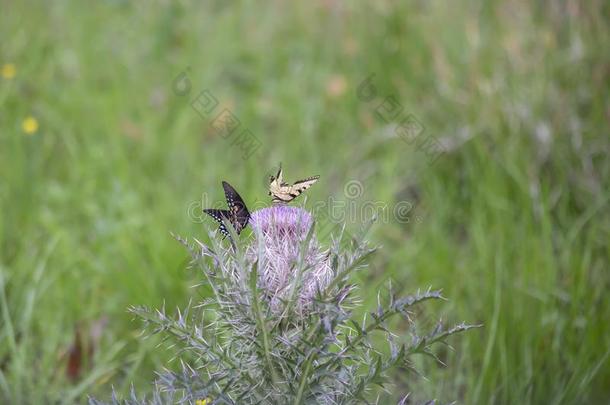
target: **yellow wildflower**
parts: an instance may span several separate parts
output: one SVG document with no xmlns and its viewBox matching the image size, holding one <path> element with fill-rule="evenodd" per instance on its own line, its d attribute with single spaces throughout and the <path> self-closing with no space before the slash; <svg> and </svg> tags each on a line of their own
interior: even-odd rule
<svg viewBox="0 0 610 405">
<path fill-rule="evenodd" d="M 211 399 L 207 398 L 203 399 L 196 400 L 196 401 L 195 405 L 207 405 L 211 404 Z"/>
<path fill-rule="evenodd" d="M 34 117 L 30 116 L 27 117 L 27 118 L 23 120 L 22 127 L 23 130 L 26 134 L 31 135 L 38 131 L 38 122 Z"/>
<path fill-rule="evenodd" d="M 7 63 L 2 66 L 1 73 L 3 78 L 6 79 L 11 79 L 15 77 L 16 73 L 16 69 L 15 65 L 11 63 Z"/>
</svg>

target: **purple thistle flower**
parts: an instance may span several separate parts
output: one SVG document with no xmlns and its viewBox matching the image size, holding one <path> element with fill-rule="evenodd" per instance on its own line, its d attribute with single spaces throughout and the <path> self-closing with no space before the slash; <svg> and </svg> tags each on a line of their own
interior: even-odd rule
<svg viewBox="0 0 610 405">
<path fill-rule="evenodd" d="M 307 211 L 301 208 L 282 205 L 259 209 L 251 214 L 250 223 L 254 231 L 255 241 L 248 247 L 248 257 L 252 260 L 256 259 L 260 241 L 262 242 L 263 256 L 259 266 L 259 287 L 267 293 L 272 310 L 277 311 L 281 310 L 284 305 L 282 301 L 289 299 L 293 289 L 298 282 L 299 258 L 302 246 L 313 223 L 312 215 Z M 320 249 L 318 241 L 312 236 L 304 255 L 303 271 L 300 286 L 296 292 L 298 299 L 297 311 L 302 312 L 308 308 L 314 299 L 318 290 L 322 291 L 328 286 L 332 279 L 333 273 L 328 261 L 328 255 Z"/>
</svg>

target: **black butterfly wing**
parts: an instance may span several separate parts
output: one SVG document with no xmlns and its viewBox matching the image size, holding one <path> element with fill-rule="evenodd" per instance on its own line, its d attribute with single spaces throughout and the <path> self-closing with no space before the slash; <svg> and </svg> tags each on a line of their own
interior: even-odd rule
<svg viewBox="0 0 610 405">
<path fill-rule="evenodd" d="M 214 218 L 220 224 L 219 229 L 222 234 L 226 237 L 229 237 L 230 235 L 224 224 L 223 219 L 227 219 L 231 222 L 231 215 L 228 210 L 212 209 L 205 209 L 202 211 Z"/>
<path fill-rule="evenodd" d="M 225 181 L 222 181 L 223 187 L 228 206 L 228 211 L 230 216 L 230 220 L 237 233 L 238 234 L 246 227 L 250 218 L 250 214 L 243 199 L 231 185 Z"/>
</svg>

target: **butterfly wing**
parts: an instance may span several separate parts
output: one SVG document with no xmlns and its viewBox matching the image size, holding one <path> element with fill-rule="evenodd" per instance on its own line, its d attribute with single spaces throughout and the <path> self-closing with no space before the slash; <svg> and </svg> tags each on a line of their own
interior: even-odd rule
<svg viewBox="0 0 610 405">
<path fill-rule="evenodd" d="M 290 194 L 291 186 L 285 183 L 272 183 L 270 186 L 270 191 L 269 193 L 272 197 L 272 201 L 275 203 L 287 203 L 296 197 Z"/>
<path fill-rule="evenodd" d="M 222 234 L 226 237 L 230 236 L 230 235 L 224 224 L 223 219 L 231 220 L 231 215 L 228 210 L 212 209 L 204 209 L 203 212 L 204 212 L 212 217 L 220 224 L 219 229 Z"/>
<path fill-rule="evenodd" d="M 280 183 L 281 185 L 280 180 L 277 179 L 282 175 L 281 162 L 278 171 L 275 176 L 271 175 L 269 179 L 269 186 L 268 195 L 272 196 L 279 191 Z"/>
<path fill-rule="evenodd" d="M 279 166 L 278 171 L 275 177 L 275 178 L 278 182 L 278 184 L 282 184 L 283 182 L 283 174 L 281 164 L 280 162 Z"/>
<path fill-rule="evenodd" d="M 321 176 L 313 176 L 302 180 L 296 181 L 292 186 L 292 188 L 300 189 L 302 191 L 301 192 L 307 189 L 317 182 L 320 177 Z"/>
<path fill-rule="evenodd" d="M 228 206 L 229 218 L 238 235 L 246 226 L 250 218 L 250 214 L 243 199 L 231 185 L 225 181 L 222 182 Z"/>
<path fill-rule="evenodd" d="M 319 176 L 313 176 L 296 182 L 291 186 L 287 192 L 293 199 L 299 196 L 301 193 L 309 188 L 319 180 Z"/>
</svg>

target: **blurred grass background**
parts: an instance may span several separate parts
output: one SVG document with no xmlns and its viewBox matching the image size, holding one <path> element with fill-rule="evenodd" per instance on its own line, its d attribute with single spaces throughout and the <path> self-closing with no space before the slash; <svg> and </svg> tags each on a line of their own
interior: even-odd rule
<svg viewBox="0 0 610 405">
<path fill-rule="evenodd" d="M 412 391 L 413 399 L 435 398 L 467 404 L 609 403 L 609 343 L 610 168 L 610 3 L 603 1 L 379 1 L 287 3 L 159 1 L 0 1 L 0 6 L 0 211 L 0 402 L 10 404 L 85 402 L 87 393 L 107 398 L 111 385 L 124 394 L 132 382 L 143 391 L 172 354 L 136 337 L 140 327 L 125 313 L 128 305 L 183 306 L 193 294 L 194 275 L 186 269 L 187 254 L 168 232 L 206 238 L 206 227 L 189 215 L 190 204 L 205 195 L 214 203 L 223 202 L 220 180 L 229 180 L 252 206 L 266 201 L 266 175 L 282 161 L 289 180 L 320 173 L 322 180 L 308 191 L 307 206 L 330 197 L 345 201 L 344 186 L 353 180 L 364 186 L 356 203 L 381 202 L 391 208 L 404 201 L 414 204 L 408 224 L 390 216 L 373 227 L 371 241 L 383 246 L 367 273 L 360 276 L 366 303 L 372 305 L 389 278 L 406 293 L 430 286 L 443 289 L 448 302 L 420 318 L 483 323 L 485 328 L 451 339 L 455 349 L 439 353 L 447 368 L 425 360 L 420 366 L 428 380 L 414 375 L 396 375 L 397 392 Z M 206 88 L 262 143 L 256 153 L 244 160 L 242 148 L 217 135 L 189 103 Z M 437 138 L 446 150 L 433 165 L 424 152 L 394 135 L 393 126 L 376 117 L 375 107 L 391 94 L 425 127 L 425 135 Z M 357 86 L 372 73 L 378 97 L 369 103 L 358 98 Z M 189 95 L 176 94 L 174 79 L 185 72 L 192 87 Z M 347 228 L 357 229 L 358 217 Z"/>
</svg>

